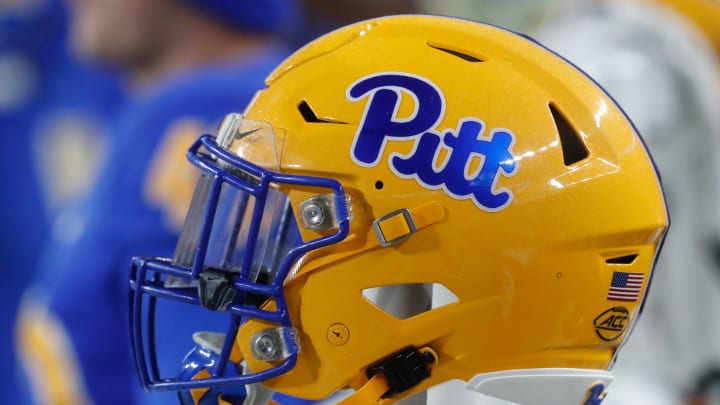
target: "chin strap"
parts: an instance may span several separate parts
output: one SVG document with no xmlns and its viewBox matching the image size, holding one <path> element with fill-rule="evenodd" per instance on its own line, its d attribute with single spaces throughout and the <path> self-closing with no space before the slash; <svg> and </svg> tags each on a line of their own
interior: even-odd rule
<svg viewBox="0 0 720 405">
<path fill-rule="evenodd" d="M 379 373 L 370 378 L 362 387 L 349 396 L 338 402 L 336 405 L 364 405 L 376 403 L 390 388 L 390 387 L 384 375 Z"/>
<path fill-rule="evenodd" d="M 384 248 L 394 246 L 411 237 L 419 231 L 441 221 L 445 216 L 445 209 L 442 204 L 432 201 L 410 208 L 403 208 L 386 214 L 374 220 L 371 226 L 371 234 L 364 238 L 358 234 L 351 234 L 344 243 L 357 244 L 352 249 L 341 249 L 336 252 L 328 252 L 322 249 L 308 252 L 305 260 L 298 261 L 293 267 L 287 279 L 291 279 L 297 275 L 312 271 L 324 265 L 342 260 L 348 257 L 363 253 L 379 246 Z M 302 263 L 303 270 L 299 271 Z"/>
</svg>

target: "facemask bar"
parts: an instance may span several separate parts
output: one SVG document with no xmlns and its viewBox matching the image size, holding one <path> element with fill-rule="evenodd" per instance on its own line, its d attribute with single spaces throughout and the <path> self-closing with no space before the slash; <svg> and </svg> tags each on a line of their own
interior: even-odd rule
<svg viewBox="0 0 720 405">
<path fill-rule="evenodd" d="M 197 242 L 193 257 L 175 254 L 175 264 L 168 259 L 150 258 L 134 258 L 130 282 L 130 325 L 133 333 L 132 341 L 136 364 L 143 385 L 151 391 L 184 390 L 209 387 L 213 388 L 257 383 L 289 371 L 297 363 L 297 352 L 291 354 L 279 364 L 264 371 L 236 376 L 226 376 L 225 371 L 238 329 L 245 319 L 260 319 L 277 324 L 282 328 L 293 328 L 283 293 L 283 284 L 293 264 L 307 252 L 342 241 L 349 233 L 349 217 L 346 196 L 340 183 L 332 179 L 278 173 L 261 167 L 242 159 L 218 145 L 212 136 L 204 135 L 188 150 L 188 159 L 205 173 L 208 199 L 202 220 L 192 225 L 201 229 L 196 236 Z M 239 298 L 225 308 L 231 319 L 217 364 L 210 378 L 187 381 L 181 381 L 177 378 L 162 378 L 159 374 L 154 327 L 155 323 L 155 305 L 158 298 L 170 299 L 194 305 L 203 305 L 196 290 L 185 288 L 166 288 L 162 279 L 168 277 L 196 281 L 204 270 L 204 262 L 216 209 L 223 184 L 235 187 L 256 198 L 245 252 L 251 252 L 243 257 L 240 274 L 233 280 L 232 285 Z M 260 284 L 251 279 L 251 265 L 267 195 L 271 184 L 282 184 L 325 188 L 331 190 L 334 197 L 335 214 L 339 219 L 337 229 L 331 233 L 293 247 L 281 261 L 275 276 L 269 284 Z M 273 299 L 278 310 L 270 311 L 242 303 L 248 293 Z M 147 298 L 147 309 L 143 308 L 144 298 Z M 147 317 L 142 318 L 146 309 Z"/>
</svg>

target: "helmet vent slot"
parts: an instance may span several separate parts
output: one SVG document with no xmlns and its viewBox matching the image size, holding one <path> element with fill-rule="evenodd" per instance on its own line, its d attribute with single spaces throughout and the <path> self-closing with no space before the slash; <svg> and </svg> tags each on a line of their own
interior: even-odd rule
<svg viewBox="0 0 720 405">
<path fill-rule="evenodd" d="M 428 42 L 427 45 L 433 48 L 459 58 L 465 61 L 474 63 L 483 62 L 483 59 L 469 54 L 465 51 L 461 51 L 456 49 L 451 49 L 446 46 L 432 43 Z"/>
<path fill-rule="evenodd" d="M 560 141 L 565 165 L 569 166 L 581 161 L 589 156 L 588 150 L 583 142 L 582 137 L 553 103 L 549 103 L 549 108 L 555 123 Z"/>
<path fill-rule="evenodd" d="M 631 254 L 622 256 L 614 257 L 606 259 L 606 264 L 612 264 L 629 265 L 633 263 L 639 255 L 636 252 L 635 254 Z"/>
<path fill-rule="evenodd" d="M 396 318 L 404 320 L 458 301 L 458 297 L 442 284 L 434 283 L 418 283 L 414 284 L 400 284 L 364 289 L 362 292 L 363 297 L 381 310 Z M 442 303 L 436 303 L 433 306 L 433 295 L 442 297 Z"/>
<path fill-rule="evenodd" d="M 311 107 L 307 102 L 308 101 L 302 100 L 298 106 L 298 110 L 306 122 L 311 123 L 318 123 L 341 124 L 346 124 L 345 122 L 334 120 L 327 118 L 322 118 L 318 117 Z"/>
</svg>

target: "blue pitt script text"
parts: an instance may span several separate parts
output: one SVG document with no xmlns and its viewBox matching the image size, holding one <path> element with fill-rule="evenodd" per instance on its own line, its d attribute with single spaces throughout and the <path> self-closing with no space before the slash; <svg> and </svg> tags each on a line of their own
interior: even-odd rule
<svg viewBox="0 0 720 405">
<path fill-rule="evenodd" d="M 598 382 L 589 387 L 587 396 L 582 405 L 600 405 L 606 395 L 605 384 Z"/>
<path fill-rule="evenodd" d="M 390 169 L 401 178 L 414 179 L 426 189 L 442 189 L 450 196 L 460 200 L 471 198 L 478 207 L 486 211 L 499 211 L 510 205 L 513 195 L 508 188 L 497 189 L 496 184 L 500 175 L 511 177 L 517 170 L 518 163 L 511 149 L 516 136 L 508 129 L 493 129 L 488 136 L 484 136 L 485 125 L 479 118 L 471 117 L 462 118 L 454 129 L 438 130 L 438 126 L 445 114 L 445 97 L 435 84 L 424 78 L 410 74 L 390 72 L 372 75 L 362 78 L 348 88 L 347 97 L 354 102 L 369 97 L 364 114 L 354 138 L 351 153 L 352 160 L 360 166 L 373 167 L 378 164 L 388 141 L 414 141 L 413 150 L 406 155 L 395 152 L 388 157 Z M 414 113 L 408 117 L 397 116 L 404 95 L 411 97 L 414 103 Z M 442 162 L 438 162 L 442 148 L 447 152 Z"/>
</svg>

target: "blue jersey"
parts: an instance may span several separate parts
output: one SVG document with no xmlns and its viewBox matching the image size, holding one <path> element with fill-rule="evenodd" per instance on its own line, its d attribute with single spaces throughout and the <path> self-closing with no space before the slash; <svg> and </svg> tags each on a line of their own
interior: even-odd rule
<svg viewBox="0 0 720 405">
<path fill-rule="evenodd" d="M 39 362 L 46 365 L 45 372 L 62 371 L 44 378 L 60 388 L 60 393 L 72 403 L 94 402 L 98 404 L 177 403 L 175 393 L 148 394 L 141 391 L 131 356 L 127 315 L 127 281 L 130 258 L 135 255 L 172 256 L 183 212 L 172 204 L 178 189 L 171 184 L 183 170 L 184 150 L 203 128 L 212 130 L 228 112 L 241 112 L 257 90 L 261 89 L 265 77 L 287 53 L 282 49 L 274 48 L 247 60 L 198 68 L 169 76 L 130 102 L 112 126 L 110 156 L 91 196 L 63 217 L 62 232 L 49 246 L 42 259 L 39 283 L 43 289 L 24 311 L 20 329 L 31 352 L 52 354 Z M 194 346 L 190 336 L 200 328 L 225 331 L 225 320 L 208 319 L 206 309 L 193 316 L 184 305 L 158 307 L 158 339 L 174 357 L 161 358 L 160 369 L 167 375 L 176 375 L 182 355 Z M 53 348 L 31 347 L 42 329 L 52 331 L 64 345 L 62 353 L 53 353 Z M 205 321 L 203 325 L 190 323 L 196 319 Z M 189 179 L 183 186 L 195 184 Z"/>
<path fill-rule="evenodd" d="M 0 347 L 7 348 L 0 353 L 0 362 L 9 375 L 16 364 L 13 328 L 21 294 L 33 278 L 40 252 L 51 231 L 50 218 L 59 204 L 50 203 L 48 186 L 58 188 L 57 178 L 47 178 L 41 166 L 52 168 L 57 172 L 69 172 L 55 166 L 59 161 L 43 161 L 43 153 L 58 154 L 44 146 L 58 143 L 64 128 L 73 133 L 86 123 L 102 123 L 122 100 L 120 86 L 112 75 L 81 64 L 70 56 L 64 47 L 65 21 L 64 8 L 60 0 L 48 0 L 31 4 L 4 7 L 0 17 L 0 130 L 3 153 L 0 163 L 0 232 L 2 239 L 0 246 L 0 261 L 4 264 L 3 281 L 0 287 Z M 15 380 L 6 374 L 0 381 L 3 403 L 28 403 Z M 79 184 L 77 179 L 72 179 L 73 184 Z"/>
</svg>

